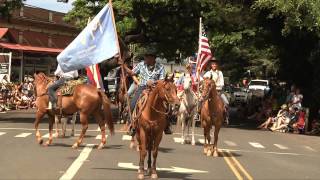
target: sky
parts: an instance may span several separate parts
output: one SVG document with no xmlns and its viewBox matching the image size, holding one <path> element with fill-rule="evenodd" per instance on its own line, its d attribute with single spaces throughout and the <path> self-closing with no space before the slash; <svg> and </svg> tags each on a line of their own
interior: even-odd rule
<svg viewBox="0 0 320 180">
<path fill-rule="evenodd" d="M 61 12 L 65 13 L 72 9 L 72 2 L 76 1 L 74 0 L 69 0 L 69 2 L 67 3 L 57 2 L 57 0 L 27 0 L 23 3 L 30 5 L 38 7 L 45 9 L 51 10 L 59 12 Z"/>
</svg>

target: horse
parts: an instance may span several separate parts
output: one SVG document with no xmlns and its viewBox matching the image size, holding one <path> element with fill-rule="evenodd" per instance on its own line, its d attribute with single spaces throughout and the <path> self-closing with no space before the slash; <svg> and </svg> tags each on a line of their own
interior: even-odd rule
<svg viewBox="0 0 320 180">
<path fill-rule="evenodd" d="M 183 144 L 190 141 L 190 127 L 192 126 L 191 144 L 195 146 L 195 139 L 194 135 L 195 125 L 195 119 L 194 117 L 196 113 L 196 106 L 197 106 L 196 102 L 197 96 L 193 93 L 192 88 L 192 80 L 190 76 L 186 75 L 184 79 L 183 87 L 184 89 L 182 92 L 181 100 L 181 104 L 178 113 L 178 124 L 182 123 L 181 124 L 181 140 L 182 138 L 181 144 Z M 185 134 L 185 129 L 187 126 L 187 137 Z"/>
<path fill-rule="evenodd" d="M 118 107 L 119 115 L 120 119 L 120 123 L 124 123 L 124 122 L 128 116 L 128 109 L 126 109 L 127 107 L 127 91 L 125 90 L 128 90 L 129 86 L 129 82 L 127 77 L 122 78 L 122 76 L 121 75 L 119 89 L 117 93 L 117 97 L 116 99 Z M 125 85 L 126 87 L 127 89 L 125 89 Z"/>
<path fill-rule="evenodd" d="M 204 151 L 203 151 L 207 156 L 211 156 L 212 155 L 215 157 L 219 156 L 218 155 L 218 147 L 217 149 L 218 136 L 220 129 L 224 121 L 226 115 L 225 114 L 225 110 L 223 101 L 220 96 L 216 89 L 216 86 L 214 81 L 209 78 L 205 78 L 203 82 L 203 92 L 202 90 L 200 101 L 204 103 L 203 104 L 201 108 L 200 115 L 201 126 L 204 130 L 204 136 L 205 140 L 204 145 Z M 215 126 L 214 133 L 214 143 L 212 146 L 210 143 L 211 138 L 210 133 L 210 131 L 213 125 Z"/>
<path fill-rule="evenodd" d="M 44 143 L 38 128 L 40 120 L 47 114 L 49 119 L 49 140 L 43 145 L 46 146 L 52 144 L 53 136 L 52 138 L 52 133 L 54 118 L 55 114 L 62 112 L 63 115 L 71 115 L 79 110 L 80 116 L 80 121 L 82 125 L 82 130 L 80 135 L 78 139 L 72 146 L 73 149 L 78 148 L 83 141 L 84 136 L 88 127 L 88 119 L 89 115 L 93 115 L 100 127 L 102 137 L 101 142 L 98 147 L 98 149 L 102 149 L 106 143 L 105 132 L 105 124 L 107 124 L 111 134 L 114 134 L 114 127 L 111 114 L 110 103 L 108 99 L 104 93 L 95 87 L 91 85 L 85 84 L 76 85 L 74 88 L 74 93 L 70 96 L 64 96 L 58 100 L 58 105 L 61 104 L 61 108 L 59 112 L 53 112 L 53 110 L 47 110 L 49 99 L 47 91 L 47 87 L 50 83 L 50 79 L 43 73 L 34 74 L 35 79 L 34 84 L 35 84 L 36 102 L 36 107 L 37 107 L 35 123 L 36 137 L 37 141 L 40 145 Z"/>
<path fill-rule="evenodd" d="M 151 88 L 148 93 L 145 93 L 139 100 L 136 106 L 135 110 L 133 114 L 133 118 L 136 118 L 136 138 L 137 138 L 140 157 L 138 173 L 138 179 L 144 179 L 144 161 L 147 154 L 148 154 L 148 169 L 147 171 L 149 175 L 151 174 L 151 179 L 156 179 L 158 176 L 156 170 L 156 163 L 158 152 L 159 145 L 161 141 L 164 130 L 167 124 L 167 120 L 166 120 L 168 112 L 166 112 L 169 104 L 176 106 L 180 105 L 179 97 L 178 99 L 177 94 L 176 88 L 173 82 L 173 77 L 171 78 L 157 81 L 154 87 Z M 152 150 L 153 161 L 151 167 L 151 152 Z"/>
</svg>

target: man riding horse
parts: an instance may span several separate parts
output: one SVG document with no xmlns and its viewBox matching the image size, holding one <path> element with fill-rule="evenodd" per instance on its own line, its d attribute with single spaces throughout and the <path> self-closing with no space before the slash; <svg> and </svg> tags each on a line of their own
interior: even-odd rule
<svg viewBox="0 0 320 180">
<path fill-rule="evenodd" d="M 132 99 L 131 98 L 130 107 L 131 113 L 132 113 L 138 100 L 140 97 L 143 91 L 149 87 L 153 86 L 156 81 L 159 80 L 164 80 L 166 74 L 164 66 L 157 62 L 156 61 L 156 52 L 155 48 L 151 47 L 149 47 L 145 49 L 143 53 L 144 57 L 144 61 L 143 61 L 139 63 L 131 70 L 130 69 L 126 67 L 126 71 L 132 76 L 135 82 L 138 82 L 137 85 L 138 86 L 134 95 Z M 132 136 L 136 135 L 135 134 L 135 127 L 133 127 L 134 122 L 128 122 L 131 124 L 130 127 L 129 134 Z M 166 134 L 171 134 L 170 130 L 169 126 L 168 126 L 165 131 Z M 137 76 L 139 75 L 139 81 L 137 77 Z"/>
<path fill-rule="evenodd" d="M 61 86 L 65 84 L 66 81 L 74 79 L 78 77 L 78 71 L 76 70 L 68 72 L 67 73 L 63 72 L 60 66 L 61 65 L 58 65 L 56 70 L 54 74 L 55 74 L 55 76 L 59 78 L 58 80 L 53 83 L 53 84 L 48 87 L 49 103 L 47 110 L 56 109 L 57 98 L 56 95 L 56 90 L 60 88 Z"/>
</svg>

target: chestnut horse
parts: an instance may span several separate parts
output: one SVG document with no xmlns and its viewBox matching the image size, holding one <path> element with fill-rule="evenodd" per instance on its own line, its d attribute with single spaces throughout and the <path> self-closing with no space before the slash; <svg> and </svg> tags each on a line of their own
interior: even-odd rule
<svg viewBox="0 0 320 180">
<path fill-rule="evenodd" d="M 73 95 L 69 96 L 62 96 L 62 111 L 63 115 L 71 115 L 79 110 L 80 116 L 80 121 L 82 125 L 82 130 L 80 135 L 77 141 L 73 144 L 72 148 L 77 148 L 82 142 L 85 134 L 88 127 L 88 119 L 89 115 L 93 115 L 100 126 L 102 138 L 100 143 L 97 149 L 102 149 L 106 143 L 105 132 L 105 124 L 107 124 L 111 134 L 115 133 L 112 119 L 111 114 L 110 103 L 108 99 L 105 94 L 92 85 L 85 84 L 81 84 L 74 87 Z M 38 129 L 39 123 L 46 113 L 49 118 L 49 140 L 45 144 L 46 146 L 52 144 L 52 132 L 54 120 L 54 116 L 58 113 L 51 110 L 47 110 L 49 99 L 47 92 L 47 87 L 50 82 L 50 80 L 44 73 L 34 74 L 35 79 L 34 83 L 36 92 L 36 103 L 37 109 L 35 123 L 36 137 L 39 144 L 43 143 L 40 133 Z"/>
<path fill-rule="evenodd" d="M 200 114 L 201 125 L 204 129 L 204 152 L 207 156 L 211 156 L 212 155 L 215 157 L 219 156 L 218 155 L 218 147 L 217 149 L 218 136 L 219 132 L 224 120 L 225 116 L 225 112 L 224 105 L 223 101 L 217 91 L 216 88 L 215 82 L 209 78 L 205 78 L 203 82 L 203 90 L 201 96 L 201 101 L 203 102 Z M 211 138 L 210 132 L 213 125 L 215 126 L 214 133 L 214 144 L 212 145 L 210 144 Z"/>
<path fill-rule="evenodd" d="M 159 145 L 161 141 L 164 130 L 167 124 L 167 120 L 166 120 L 168 112 L 167 111 L 170 103 L 171 104 L 176 106 L 180 106 L 180 102 L 177 96 L 176 88 L 173 82 L 173 78 L 168 79 L 164 80 L 158 80 L 155 86 L 148 93 L 147 98 L 143 97 L 138 101 L 136 108 L 136 114 L 132 117 L 137 119 L 137 130 L 136 137 L 139 145 L 140 157 L 138 175 L 138 179 L 144 179 L 144 161 L 147 154 L 148 154 L 148 173 L 151 177 L 153 179 L 157 178 L 156 166 L 156 162 L 157 158 Z M 151 151 L 152 153 L 153 157 L 152 168 L 151 166 Z"/>
</svg>

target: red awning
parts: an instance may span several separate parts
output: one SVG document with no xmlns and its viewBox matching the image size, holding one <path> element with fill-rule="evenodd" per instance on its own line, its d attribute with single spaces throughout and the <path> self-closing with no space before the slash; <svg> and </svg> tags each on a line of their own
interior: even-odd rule
<svg viewBox="0 0 320 180">
<path fill-rule="evenodd" d="M 7 33 L 8 29 L 9 28 L 0 28 L 0 39 Z"/>
<path fill-rule="evenodd" d="M 15 50 L 19 50 L 27 52 L 37 53 L 46 54 L 58 54 L 63 51 L 63 49 L 51 48 L 42 47 L 30 46 L 17 44 L 5 43 L 0 43 L 0 47 L 2 47 L 8 49 Z"/>
</svg>

